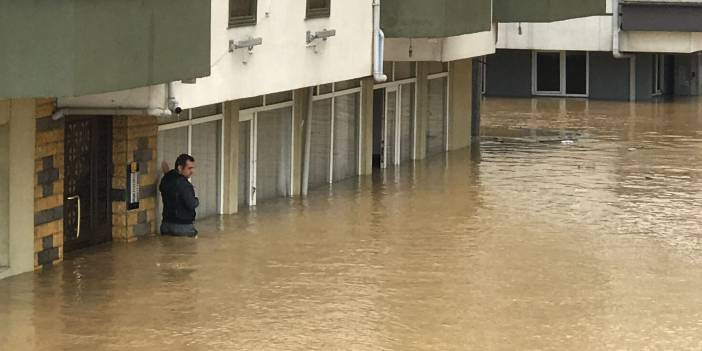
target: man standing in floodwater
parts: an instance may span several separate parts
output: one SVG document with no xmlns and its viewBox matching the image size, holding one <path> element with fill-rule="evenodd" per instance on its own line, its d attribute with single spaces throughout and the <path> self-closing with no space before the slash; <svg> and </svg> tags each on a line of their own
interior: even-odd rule
<svg viewBox="0 0 702 351">
<path fill-rule="evenodd" d="M 196 216 L 196 209 L 199 205 L 199 201 L 195 194 L 194 188 L 190 181 L 195 169 L 195 161 L 193 157 L 186 154 L 181 154 L 176 160 L 174 169 L 168 171 L 168 166 L 165 162 L 161 165 L 165 173 L 161 181 L 159 188 L 162 198 L 163 205 L 162 222 L 160 230 L 162 235 L 192 237 L 196 237 L 198 233 L 193 224 Z"/>
</svg>

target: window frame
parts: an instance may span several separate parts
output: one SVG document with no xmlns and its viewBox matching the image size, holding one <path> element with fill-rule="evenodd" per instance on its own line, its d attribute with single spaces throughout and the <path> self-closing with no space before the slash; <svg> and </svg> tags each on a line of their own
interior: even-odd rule
<svg viewBox="0 0 702 351">
<path fill-rule="evenodd" d="M 585 73 L 586 87 L 586 94 L 571 94 L 567 93 L 567 69 L 566 65 L 567 55 L 568 52 L 582 52 L 578 50 L 532 50 L 532 96 L 540 96 L 586 98 L 590 96 L 590 51 L 584 51 L 586 59 L 586 69 Z M 537 61 L 539 53 L 559 53 L 559 67 L 560 91 L 542 91 L 538 90 L 538 63 Z"/>
<path fill-rule="evenodd" d="M 306 19 L 322 18 L 326 18 L 330 17 L 331 13 L 331 5 L 332 0 L 325 0 L 327 6 L 324 8 L 318 8 L 314 9 L 310 8 L 310 0 L 306 0 Z"/>
<path fill-rule="evenodd" d="M 229 0 L 228 17 L 228 28 L 232 28 L 250 26 L 257 24 L 257 18 L 258 0 L 250 0 L 252 8 L 250 9 L 251 13 L 250 15 L 237 17 L 232 17 L 231 10 L 233 0 Z"/>
</svg>

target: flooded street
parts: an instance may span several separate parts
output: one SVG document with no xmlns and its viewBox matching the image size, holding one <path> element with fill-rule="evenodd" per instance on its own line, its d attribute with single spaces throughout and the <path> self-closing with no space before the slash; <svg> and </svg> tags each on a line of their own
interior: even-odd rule
<svg viewBox="0 0 702 351">
<path fill-rule="evenodd" d="M 650 350 L 694 350 L 702 348 L 702 99 L 680 100 L 674 103 L 628 103 L 551 99 L 488 99 L 483 107 L 483 141 L 478 149 L 464 150 L 311 192 L 310 198 L 274 201 L 237 215 L 203 221 L 198 240 L 154 237 L 131 244 L 112 244 L 75 254 L 53 270 L 0 280 L 0 350 Z"/>
</svg>

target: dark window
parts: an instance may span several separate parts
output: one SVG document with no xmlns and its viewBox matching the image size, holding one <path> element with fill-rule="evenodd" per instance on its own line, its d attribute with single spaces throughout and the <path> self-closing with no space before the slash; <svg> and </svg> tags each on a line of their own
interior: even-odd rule
<svg viewBox="0 0 702 351">
<path fill-rule="evenodd" d="M 251 25 L 255 24 L 257 19 L 256 12 L 257 14 L 257 0 L 229 0 L 229 26 L 232 27 Z"/>
<path fill-rule="evenodd" d="M 584 52 L 566 52 L 566 93 L 573 95 L 587 95 L 587 54 Z"/>
<path fill-rule="evenodd" d="M 330 15 L 331 0 L 307 0 L 307 10 L 306 17 L 310 18 L 329 17 Z"/>
<path fill-rule="evenodd" d="M 561 92 L 560 79 L 560 52 L 540 52 L 536 54 L 537 66 L 537 92 Z"/>
</svg>

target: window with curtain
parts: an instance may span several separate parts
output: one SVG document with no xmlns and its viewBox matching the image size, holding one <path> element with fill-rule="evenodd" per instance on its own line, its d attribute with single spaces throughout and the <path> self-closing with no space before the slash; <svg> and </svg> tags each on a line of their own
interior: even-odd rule
<svg viewBox="0 0 702 351">
<path fill-rule="evenodd" d="M 329 17 L 330 15 L 331 0 L 307 0 L 307 12 L 306 17 L 310 18 Z"/>
<path fill-rule="evenodd" d="M 244 26 L 256 24 L 257 18 L 257 0 L 229 0 L 229 27 L 235 27 Z"/>
</svg>

